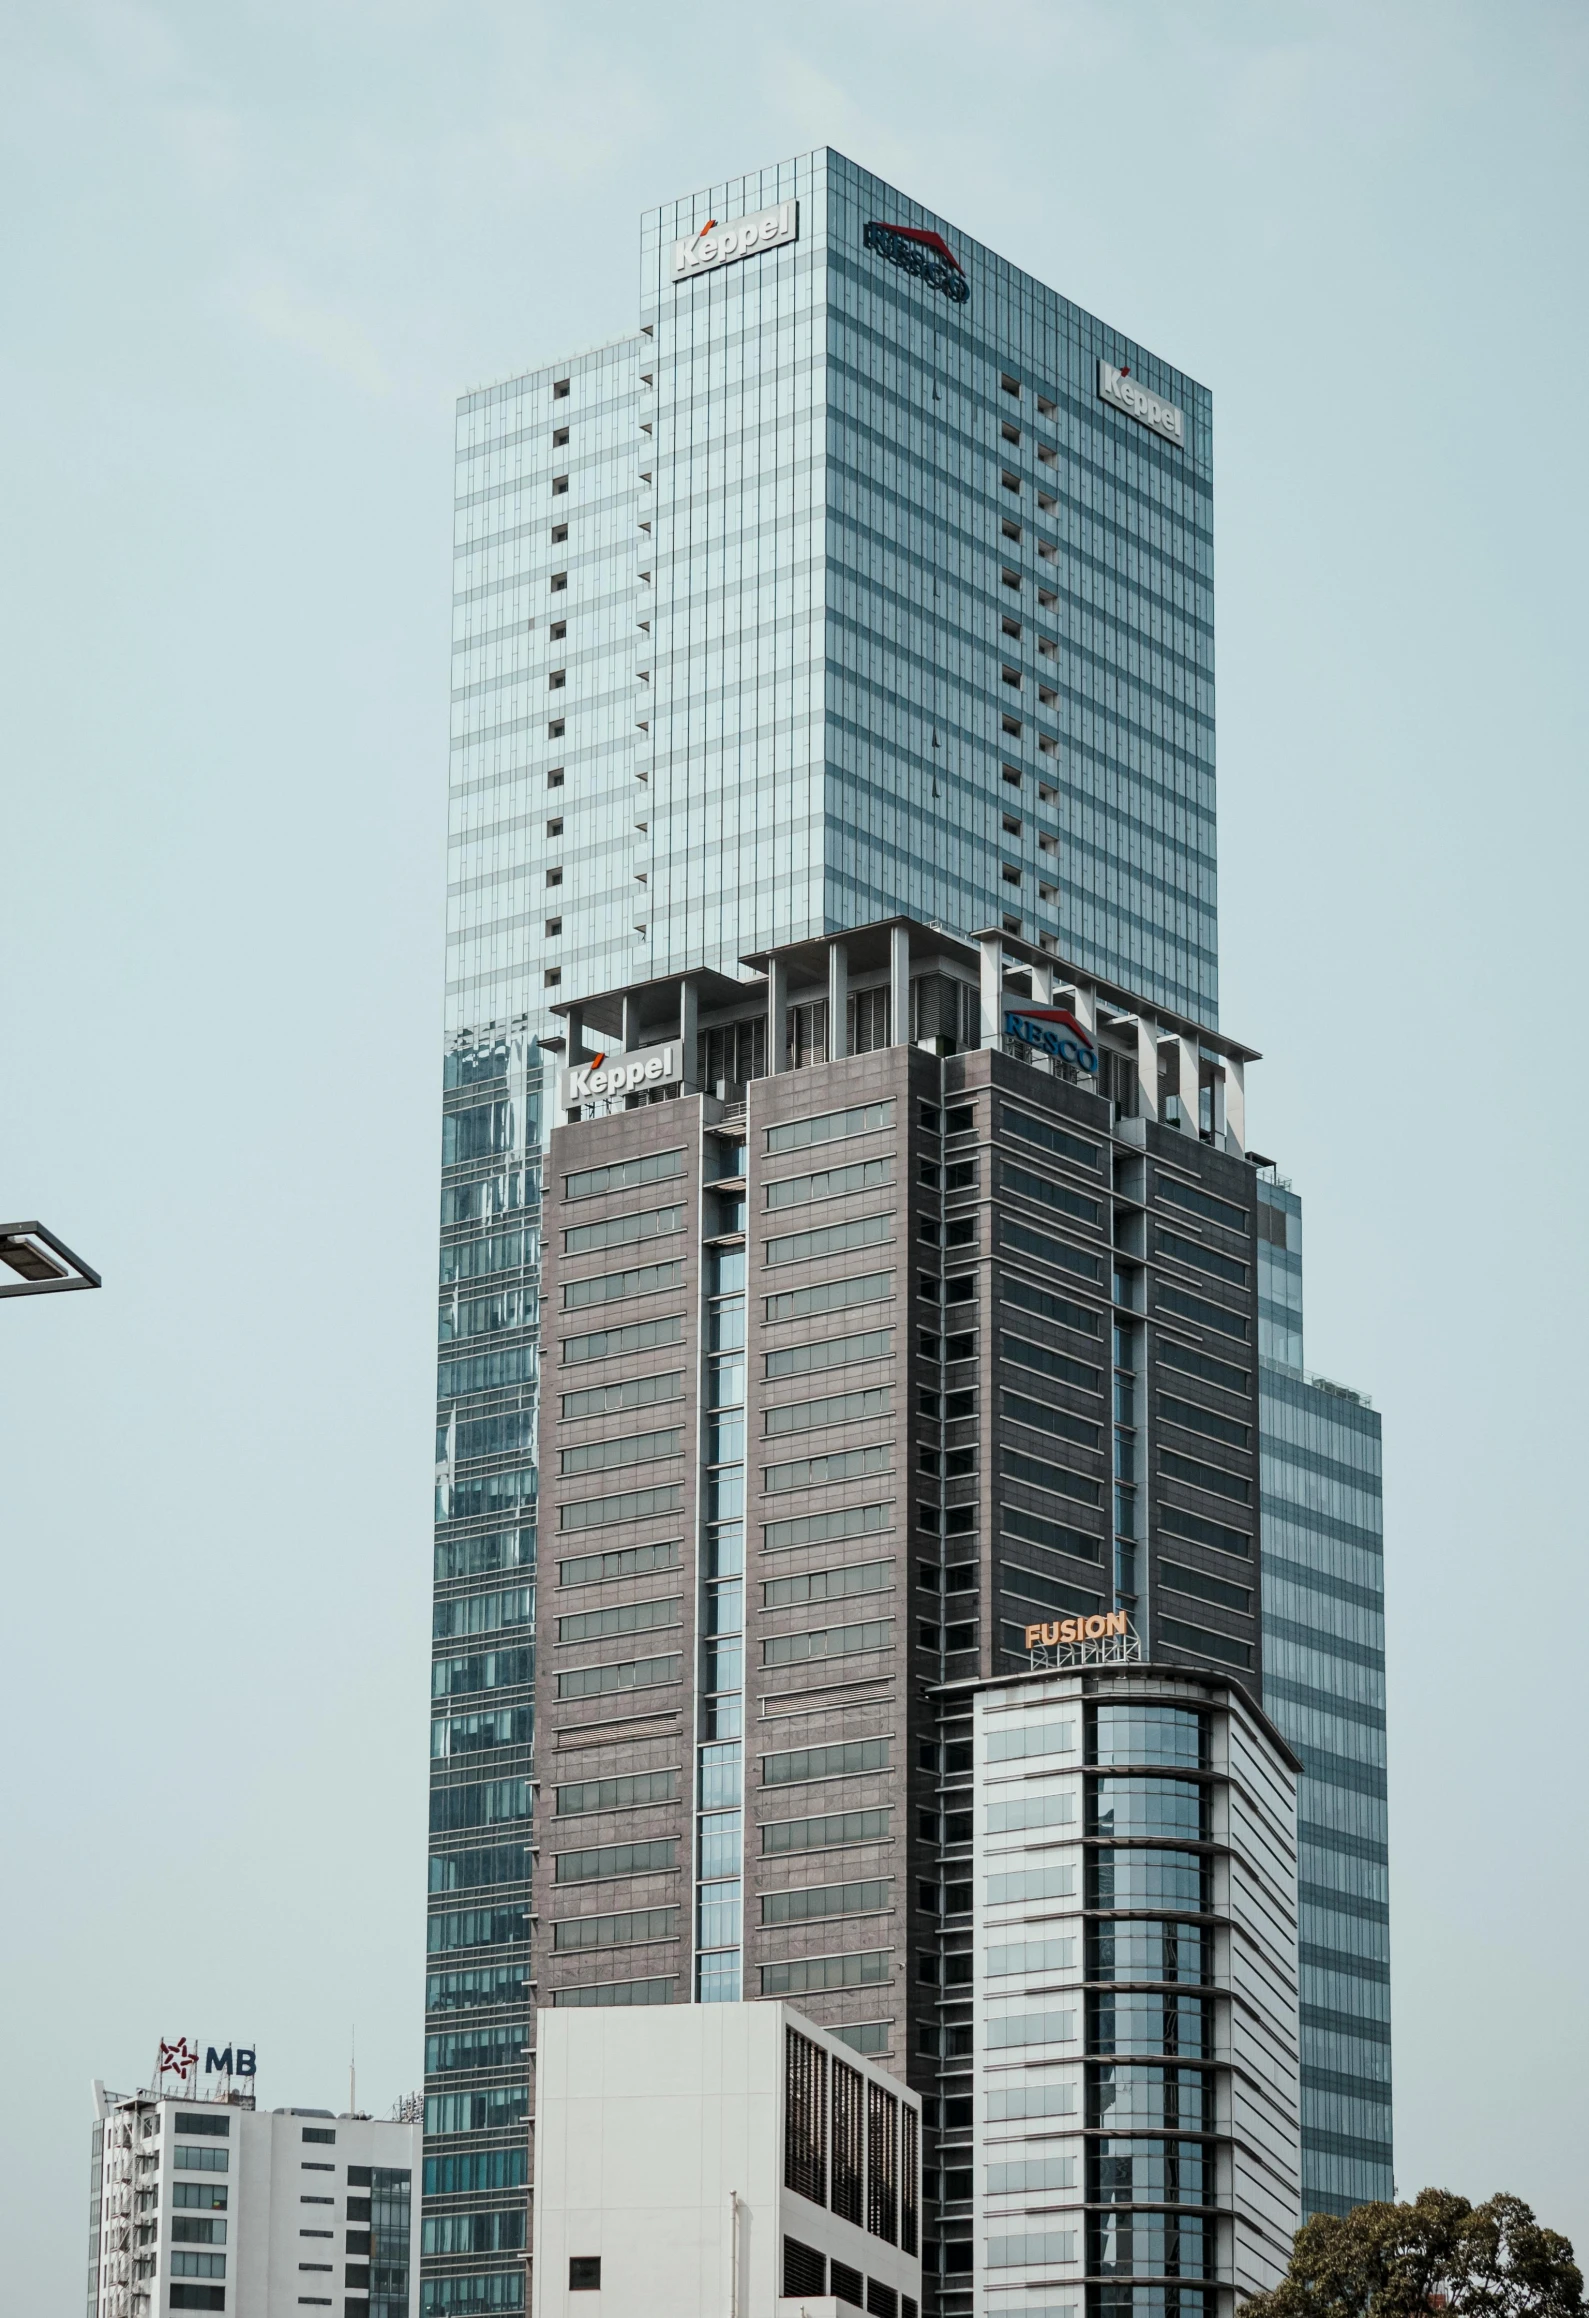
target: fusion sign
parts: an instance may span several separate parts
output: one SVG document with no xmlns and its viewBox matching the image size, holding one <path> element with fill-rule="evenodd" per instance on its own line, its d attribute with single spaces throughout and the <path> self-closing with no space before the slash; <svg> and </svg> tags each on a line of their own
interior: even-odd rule
<svg viewBox="0 0 1589 2318">
<path fill-rule="evenodd" d="M 798 239 L 799 203 L 793 199 L 720 227 L 713 218 L 691 239 L 674 240 L 672 276 L 675 283 Z"/>
<path fill-rule="evenodd" d="M 1031 1004 L 1005 1005 L 1003 1017 L 1003 1036 L 1021 1041 L 1083 1072 L 1095 1074 L 1099 1068 L 1097 1048 L 1071 1012 L 1065 1008 Z"/>
<path fill-rule="evenodd" d="M 1029 1624 L 1025 1629 L 1025 1644 L 1028 1650 L 1106 1639 L 1128 1638 L 1130 1633 L 1129 1618 L 1125 1611 L 1111 1612 Z"/>
<path fill-rule="evenodd" d="M 614 1056 L 602 1055 L 561 1070 L 559 1088 L 561 1107 L 565 1110 L 594 1101 L 683 1083 L 683 1046 L 675 1040 L 665 1045 Z"/>
<path fill-rule="evenodd" d="M 1186 447 L 1185 415 L 1181 408 L 1159 397 L 1130 377 L 1128 367 L 1115 367 L 1100 357 L 1097 364 L 1097 392 L 1099 397 L 1182 449 Z"/>
</svg>

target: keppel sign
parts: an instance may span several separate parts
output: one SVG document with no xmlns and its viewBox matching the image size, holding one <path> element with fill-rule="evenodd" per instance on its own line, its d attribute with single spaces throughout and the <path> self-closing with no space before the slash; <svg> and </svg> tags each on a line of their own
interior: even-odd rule
<svg viewBox="0 0 1589 2318">
<path fill-rule="evenodd" d="M 1097 364 L 1097 392 L 1099 397 L 1182 449 L 1186 447 L 1185 413 L 1180 408 L 1156 395 L 1131 378 L 1127 369 L 1113 366 L 1100 357 Z"/>
<path fill-rule="evenodd" d="M 799 201 L 789 200 L 769 209 L 733 221 L 721 227 L 712 219 L 693 239 L 678 239 L 673 244 L 672 280 L 676 283 L 798 239 Z"/>
<path fill-rule="evenodd" d="M 592 1102 L 683 1083 L 683 1046 L 675 1040 L 665 1045 L 612 1056 L 604 1055 L 561 1070 L 558 1090 L 563 1111 Z"/>
<path fill-rule="evenodd" d="M 1033 1005 L 1005 1006 L 1003 1018 L 1003 1036 L 1021 1041 L 1085 1073 L 1094 1074 L 1098 1071 L 1098 1053 L 1091 1039 L 1070 1011 L 1061 1007 Z"/>
</svg>

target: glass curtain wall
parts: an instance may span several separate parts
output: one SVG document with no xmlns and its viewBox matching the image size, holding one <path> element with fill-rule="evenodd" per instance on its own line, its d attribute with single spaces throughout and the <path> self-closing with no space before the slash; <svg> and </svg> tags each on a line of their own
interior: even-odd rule
<svg viewBox="0 0 1589 2318">
<path fill-rule="evenodd" d="M 1344 2213 L 1359 2202 L 1391 2198 L 1393 2182 L 1382 1494 L 1379 1416 L 1358 1393 L 1303 1372 L 1301 1201 L 1285 1183 L 1259 1178 L 1264 1707 L 1306 1766 L 1299 1797 L 1304 2212 Z"/>
</svg>

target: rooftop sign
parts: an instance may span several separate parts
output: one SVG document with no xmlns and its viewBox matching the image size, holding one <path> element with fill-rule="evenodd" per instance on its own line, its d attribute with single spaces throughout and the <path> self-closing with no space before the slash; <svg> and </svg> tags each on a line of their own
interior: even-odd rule
<svg viewBox="0 0 1589 2318">
<path fill-rule="evenodd" d="M 1006 1001 L 1003 1014 L 1003 1036 L 1021 1041 L 1085 1073 L 1094 1074 L 1098 1071 L 1098 1055 L 1094 1042 L 1068 1008 Z"/>
<path fill-rule="evenodd" d="M 946 240 L 934 230 L 870 221 L 864 228 L 863 245 L 910 274 L 916 275 L 957 304 L 968 301 L 970 293 L 965 272 Z"/>
<path fill-rule="evenodd" d="M 616 1055 L 604 1054 L 562 1069 L 559 1075 L 559 1101 L 563 1111 L 596 1101 L 683 1083 L 683 1045 L 676 1040 L 664 1045 Z"/>
<path fill-rule="evenodd" d="M 673 241 L 672 279 L 676 283 L 798 239 L 799 201 L 792 200 L 721 226 L 711 218 L 692 238 Z"/>
<path fill-rule="evenodd" d="M 1097 363 L 1097 393 L 1099 397 L 1182 449 L 1186 447 L 1185 415 L 1181 408 L 1151 392 L 1130 376 L 1129 366 L 1115 367 L 1100 357 Z"/>
<path fill-rule="evenodd" d="M 199 2042 L 182 2036 L 175 2041 L 160 2039 L 157 2063 L 157 2080 L 172 2076 L 196 2089 L 200 2057 Z M 204 2073 L 210 2075 L 252 2077 L 257 2073 L 255 2048 L 236 2045 L 229 2043 L 219 2050 L 212 2044 L 205 2048 Z"/>
</svg>

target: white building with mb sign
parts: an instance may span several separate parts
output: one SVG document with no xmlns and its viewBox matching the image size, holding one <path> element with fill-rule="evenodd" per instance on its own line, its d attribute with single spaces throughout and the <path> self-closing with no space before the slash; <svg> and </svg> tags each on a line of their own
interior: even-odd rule
<svg viewBox="0 0 1589 2318">
<path fill-rule="evenodd" d="M 167 2312 L 225 2312 L 229 2318 L 298 2318 L 313 2309 L 380 2318 L 412 2318 L 418 2306 L 420 2125 L 308 2109 L 258 2110 L 249 2098 L 180 2097 L 152 2091 L 120 2096 L 95 2082 L 88 2308 L 91 2318 L 166 2318 Z"/>
<path fill-rule="evenodd" d="M 541 2010 L 538 2020 L 533 2318 L 599 2318 L 602 2311 L 655 2318 L 838 2318 L 855 2308 L 879 2318 L 919 2318 L 921 2289 L 920 2100 L 897 2080 L 786 2003 Z"/>
</svg>

